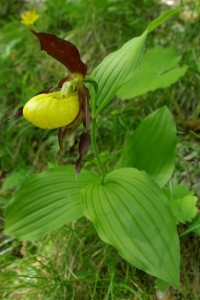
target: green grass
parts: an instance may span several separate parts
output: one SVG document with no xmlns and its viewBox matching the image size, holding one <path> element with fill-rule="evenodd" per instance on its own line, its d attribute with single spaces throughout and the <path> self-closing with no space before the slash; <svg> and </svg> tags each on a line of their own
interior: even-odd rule
<svg viewBox="0 0 200 300">
<path fill-rule="evenodd" d="M 99 240 L 91 223 L 83 219 L 68 227 L 64 227 L 58 231 L 51 234 L 42 241 L 35 244 L 14 241 L 11 245 L 9 241 L 4 246 L 4 257 L 2 277 L 1 299 L 64 299 L 140 299 L 144 300 L 151 299 L 155 299 L 156 291 L 154 279 L 143 272 L 137 270 L 126 263 L 111 246 L 105 244 Z M 199 271 L 198 267 L 199 253 L 198 255 L 199 242 L 197 238 L 192 235 L 181 240 L 182 246 L 181 291 L 170 290 L 171 294 L 176 294 L 177 297 L 171 299 L 198 300 L 199 284 Z"/>
</svg>

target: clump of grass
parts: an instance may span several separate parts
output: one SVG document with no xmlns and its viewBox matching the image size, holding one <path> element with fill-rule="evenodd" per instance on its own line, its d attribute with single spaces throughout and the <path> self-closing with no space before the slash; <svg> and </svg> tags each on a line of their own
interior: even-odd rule
<svg viewBox="0 0 200 300">
<path fill-rule="evenodd" d="M 3 273 L 3 281 L 6 282 L 6 287 L 2 294 L 2 297 L 8 297 L 15 300 L 17 295 L 21 295 L 22 299 L 106 299 L 112 299 L 132 297 L 135 295 L 139 297 L 143 296 L 148 292 L 142 286 L 142 281 L 140 282 L 138 276 L 141 272 L 137 271 L 122 260 L 114 249 L 100 241 L 92 225 L 83 219 L 69 227 L 64 227 L 60 230 L 45 238 L 43 241 L 36 244 L 21 244 L 21 248 L 17 250 L 17 246 L 13 243 L 12 253 L 7 254 L 8 264 Z M 143 280 L 148 279 L 148 288 L 151 289 L 150 282 L 153 282 L 148 275 L 143 274 Z M 11 265 L 9 259 L 12 255 L 15 263 Z M 20 254 L 21 258 L 13 257 Z"/>
<path fill-rule="evenodd" d="M 48 236 L 42 241 L 35 243 L 31 243 L 9 242 L 4 249 L 4 263 L 2 277 L 2 299 L 21 299 L 25 300 L 32 299 L 93 299 L 97 300 L 106 299 L 128 299 L 151 300 L 156 299 L 156 291 L 154 278 L 132 267 L 122 259 L 114 248 L 101 242 L 96 233 L 91 223 L 82 219 L 70 226 L 66 226 Z M 190 235 L 181 240 L 182 255 L 181 280 L 181 290 L 177 291 L 172 289 L 169 290 L 171 295 L 176 295 L 171 299 L 192 300 L 197 300 L 199 290 L 199 271 L 198 267 L 199 259 L 199 241 L 197 237 Z"/>
</svg>

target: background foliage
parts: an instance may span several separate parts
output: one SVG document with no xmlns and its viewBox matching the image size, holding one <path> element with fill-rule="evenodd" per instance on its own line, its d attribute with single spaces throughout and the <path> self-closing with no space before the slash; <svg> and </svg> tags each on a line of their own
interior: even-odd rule
<svg viewBox="0 0 200 300">
<path fill-rule="evenodd" d="M 57 143 L 56 131 L 47 131 L 36 128 L 24 120 L 3 122 L 5 118 L 9 117 L 35 93 L 57 83 L 65 74 L 65 69 L 39 50 L 37 42 L 29 32 L 27 26 L 20 24 L 20 15 L 26 10 L 34 9 L 42 16 L 33 27 L 40 31 L 47 31 L 68 39 L 77 45 L 83 58 L 87 62 L 90 71 L 110 52 L 117 49 L 130 39 L 141 34 L 149 22 L 170 6 L 165 2 L 149 0 L 137 1 L 108 0 L 100 1 L 80 0 L 72 1 L 68 0 L 26 1 L 8 1 L 2 0 L 0 4 L 0 23 L 1 27 L 0 38 L 0 81 L 1 105 L 0 116 L 2 129 L 0 139 L 1 187 L 1 218 L 4 219 L 4 207 L 9 201 L 13 191 L 17 189 L 27 176 L 45 169 L 49 165 L 72 164 L 76 158 L 77 139 L 76 132 L 66 138 L 66 156 L 60 154 Z M 2 275 L 2 299 L 81 299 L 84 294 L 84 299 L 155 299 L 156 290 L 152 278 L 126 264 L 118 255 L 114 249 L 100 241 L 90 223 L 81 219 L 80 221 L 53 233 L 40 242 L 36 243 L 18 242 L 1 235 Z M 200 110 L 198 98 L 200 91 L 199 33 L 200 9 L 198 1 L 174 1 L 173 5 L 182 7 L 182 12 L 149 35 L 147 42 L 147 54 L 151 48 L 161 47 L 170 48 L 176 63 L 169 68 L 187 65 L 187 73 L 179 81 L 165 89 L 158 89 L 132 95 L 134 101 L 126 100 L 122 102 L 117 98 L 108 106 L 98 120 L 98 142 L 105 167 L 110 168 L 116 164 L 120 155 L 125 135 L 131 134 L 145 116 L 160 106 L 167 105 L 173 113 L 178 129 L 178 141 L 176 159 L 176 173 L 172 181 L 184 184 L 199 197 L 200 193 L 199 178 L 199 137 L 200 123 L 199 116 Z M 181 277 L 182 286 L 180 291 L 167 291 L 173 299 L 198 299 L 199 289 L 199 239 L 192 231 L 199 232 L 199 216 L 191 223 L 179 226 L 182 256 Z M 96 167 L 90 150 L 85 160 L 85 167 L 93 171 Z M 192 196 L 184 190 L 187 199 Z M 175 192 L 178 196 L 181 189 L 177 188 Z M 167 75 L 167 67 L 163 74 Z"/>
</svg>

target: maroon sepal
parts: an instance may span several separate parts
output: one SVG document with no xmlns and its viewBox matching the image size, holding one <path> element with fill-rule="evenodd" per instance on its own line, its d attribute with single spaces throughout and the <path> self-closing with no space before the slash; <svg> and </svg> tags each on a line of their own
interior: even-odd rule
<svg viewBox="0 0 200 300">
<path fill-rule="evenodd" d="M 78 160 L 76 162 L 76 176 L 78 176 L 81 170 L 81 168 L 82 156 L 80 156 Z"/>
<path fill-rule="evenodd" d="M 91 122 L 91 112 L 90 108 L 89 103 L 90 96 L 87 88 L 85 87 L 84 86 L 83 97 L 82 109 L 83 113 L 83 124 L 86 129 L 88 129 Z"/>
<path fill-rule="evenodd" d="M 81 164 L 83 156 L 87 151 L 89 147 L 91 142 L 90 134 L 87 130 L 87 132 L 85 132 L 81 135 L 79 145 L 79 157 L 77 161 L 76 162 L 76 176 L 77 174 L 77 177 L 80 172 L 81 168 Z"/>
<path fill-rule="evenodd" d="M 49 89 L 43 90 L 41 91 L 36 94 L 36 95 L 43 94 L 43 93 L 46 94 L 53 92 L 60 89 L 65 82 L 70 80 L 70 76 L 68 76 L 66 77 L 59 82 L 56 86 L 48 88 Z"/>
<path fill-rule="evenodd" d="M 59 89 L 58 85 L 56 85 L 56 86 L 48 88 L 49 89 L 43 90 L 41 91 L 36 94 L 35 96 L 41 94 L 47 94 L 51 92 L 53 92 Z"/>
<path fill-rule="evenodd" d="M 6 119 L 5 121 L 13 119 L 17 119 L 23 115 L 23 107 L 22 107 L 18 108 L 18 109 L 14 115 Z"/>
<path fill-rule="evenodd" d="M 80 57 L 80 53 L 75 45 L 63 39 L 59 38 L 55 35 L 41 32 L 37 32 L 32 29 L 30 29 L 32 33 L 36 35 L 39 40 L 41 46 L 41 50 L 43 50 L 47 52 L 47 54 L 51 56 L 68 68 L 72 73 L 79 73 L 85 76 L 87 72 L 87 65 L 83 63 Z"/>
<path fill-rule="evenodd" d="M 63 140 L 64 142 L 64 137 L 66 136 L 67 132 L 67 127 L 60 127 L 58 130 L 58 140 L 61 152 L 62 151 L 64 151 Z"/>
<path fill-rule="evenodd" d="M 57 86 L 58 88 L 62 88 L 62 86 L 66 81 L 70 81 L 70 76 L 67 76 L 67 77 L 63 79 L 59 82 Z"/>
<path fill-rule="evenodd" d="M 87 130 L 87 132 L 82 133 L 80 137 L 79 148 L 79 154 L 80 156 L 86 153 L 89 147 L 91 142 L 90 134 Z"/>
</svg>

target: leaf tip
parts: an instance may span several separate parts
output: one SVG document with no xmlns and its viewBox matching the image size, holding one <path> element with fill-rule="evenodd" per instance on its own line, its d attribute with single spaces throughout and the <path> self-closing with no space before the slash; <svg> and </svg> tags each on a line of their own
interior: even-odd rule
<svg viewBox="0 0 200 300">
<path fill-rule="evenodd" d="M 150 23 L 147 28 L 148 32 L 148 33 L 152 31 L 160 25 L 169 19 L 169 18 L 178 13 L 183 9 L 180 8 L 174 8 L 176 9 L 172 9 L 164 11 L 162 14 L 151 22 Z"/>
</svg>

